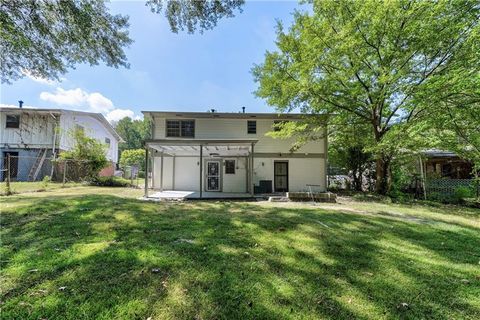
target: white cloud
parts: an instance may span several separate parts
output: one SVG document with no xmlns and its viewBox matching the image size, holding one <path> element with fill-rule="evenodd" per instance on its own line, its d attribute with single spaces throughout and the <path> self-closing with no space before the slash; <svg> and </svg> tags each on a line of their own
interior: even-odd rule
<svg viewBox="0 0 480 320">
<path fill-rule="evenodd" d="M 97 92 L 89 93 L 79 88 L 68 90 L 62 89 L 64 88 L 57 87 L 54 93 L 43 91 L 40 95 L 40 99 L 46 101 L 54 103 L 61 106 L 69 106 L 75 108 L 79 110 L 85 110 L 85 107 L 88 107 L 88 111 L 100 113 L 106 113 L 115 108 L 112 101 L 101 94 Z"/>
<path fill-rule="evenodd" d="M 106 119 L 110 122 L 115 122 L 120 120 L 124 118 L 125 117 L 129 117 L 133 119 L 141 119 L 141 117 L 139 116 L 135 116 L 134 112 L 132 110 L 128 109 L 115 109 L 106 114 Z"/>
<path fill-rule="evenodd" d="M 54 92 L 49 92 L 45 91 L 41 92 L 40 97 L 41 100 L 51 102 L 59 106 L 66 106 L 76 110 L 101 113 L 111 122 L 120 120 L 124 117 L 129 117 L 133 119 L 141 119 L 141 116 L 136 116 L 134 112 L 129 109 L 116 108 L 111 100 L 101 94 L 102 93 L 96 92 L 90 93 L 80 88 L 71 89 L 67 90 L 60 87 L 57 87 Z"/>
<path fill-rule="evenodd" d="M 87 100 L 88 104 L 93 112 L 105 113 L 113 109 L 115 107 L 114 106 L 111 100 L 105 97 L 101 94 L 97 92 L 94 93 L 88 94 L 87 95 Z"/>
<path fill-rule="evenodd" d="M 43 91 L 40 95 L 40 99 L 45 101 L 52 102 L 58 105 L 77 106 L 77 107 L 84 106 L 86 103 L 88 98 L 88 94 L 80 88 L 70 90 L 66 90 L 62 88 L 58 87 L 54 93 Z"/>
</svg>

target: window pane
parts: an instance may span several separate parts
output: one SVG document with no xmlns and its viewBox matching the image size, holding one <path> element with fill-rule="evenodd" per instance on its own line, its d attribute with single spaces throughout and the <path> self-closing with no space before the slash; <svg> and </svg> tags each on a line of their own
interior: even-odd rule
<svg viewBox="0 0 480 320">
<path fill-rule="evenodd" d="M 18 115 L 7 115 L 6 118 L 6 128 L 19 128 L 20 118 L 20 116 Z"/>
<path fill-rule="evenodd" d="M 184 137 L 194 137 L 194 121 L 192 120 L 188 120 L 186 121 L 181 121 L 181 136 Z"/>
<path fill-rule="evenodd" d="M 166 132 L 166 136 L 169 137 L 180 137 L 180 121 L 176 120 L 167 120 L 166 123 L 167 128 Z"/>
<path fill-rule="evenodd" d="M 247 130 L 248 134 L 256 134 L 256 121 L 247 121 Z"/>
</svg>

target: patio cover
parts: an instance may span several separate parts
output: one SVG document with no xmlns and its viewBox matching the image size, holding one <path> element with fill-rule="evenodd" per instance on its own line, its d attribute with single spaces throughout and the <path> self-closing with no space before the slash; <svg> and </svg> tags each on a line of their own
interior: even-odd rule
<svg viewBox="0 0 480 320">
<path fill-rule="evenodd" d="M 154 139 L 145 141 L 146 155 L 146 172 L 149 173 L 149 150 L 155 150 L 160 152 L 161 162 L 160 174 L 161 186 L 161 191 L 163 191 L 162 185 L 163 183 L 163 156 L 194 156 L 200 158 L 200 166 L 199 164 L 200 175 L 199 188 L 200 198 L 202 198 L 203 186 L 203 177 L 202 173 L 203 167 L 203 159 L 205 156 L 210 157 L 249 157 L 249 170 L 250 192 L 253 197 L 253 165 L 254 145 L 259 141 L 256 139 L 194 139 L 169 138 L 165 139 Z M 145 197 L 148 197 L 148 174 L 145 183 Z"/>
</svg>

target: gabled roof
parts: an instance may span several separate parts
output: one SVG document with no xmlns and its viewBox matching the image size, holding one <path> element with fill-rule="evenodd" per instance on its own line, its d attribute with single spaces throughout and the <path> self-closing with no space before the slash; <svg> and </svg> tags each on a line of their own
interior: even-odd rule
<svg viewBox="0 0 480 320">
<path fill-rule="evenodd" d="M 121 137 L 107 120 L 101 113 L 97 113 L 78 111 L 74 110 L 47 108 L 49 109 L 39 108 L 22 108 L 4 107 L 0 107 L 0 112 L 25 113 L 50 114 L 59 115 L 68 113 L 76 115 L 81 115 L 90 116 L 96 119 L 103 124 L 106 129 L 116 138 L 118 142 L 125 142 Z"/>
</svg>

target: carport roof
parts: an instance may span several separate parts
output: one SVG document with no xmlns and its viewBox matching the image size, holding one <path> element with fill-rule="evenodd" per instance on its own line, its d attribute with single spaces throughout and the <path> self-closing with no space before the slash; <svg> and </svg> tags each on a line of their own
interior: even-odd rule
<svg viewBox="0 0 480 320">
<path fill-rule="evenodd" d="M 203 149 L 203 154 L 206 156 L 226 156 L 224 157 L 233 156 L 231 157 L 240 156 L 248 156 L 250 151 L 251 146 L 259 141 L 256 139 L 155 139 L 146 141 L 146 146 L 153 149 L 164 153 L 168 155 L 185 156 L 199 156 L 201 146 Z"/>
</svg>

